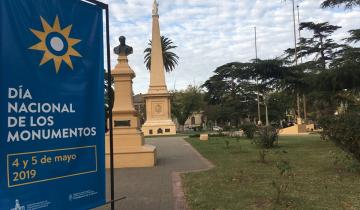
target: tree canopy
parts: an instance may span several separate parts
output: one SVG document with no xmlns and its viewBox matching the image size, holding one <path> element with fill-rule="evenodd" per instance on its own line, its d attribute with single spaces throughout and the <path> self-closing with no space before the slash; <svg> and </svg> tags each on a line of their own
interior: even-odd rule
<svg viewBox="0 0 360 210">
<path fill-rule="evenodd" d="M 350 9 L 354 7 L 355 6 L 360 6 L 360 0 L 326 0 L 322 2 L 321 7 L 325 8 L 329 7 L 342 6 L 342 5 L 346 7 L 344 8 Z"/>
<path fill-rule="evenodd" d="M 203 95 L 202 91 L 199 87 L 193 86 L 188 86 L 186 90 L 180 91 L 176 91 L 172 93 L 171 104 L 171 108 L 173 117 L 175 117 L 180 125 L 181 125 L 182 129 L 186 121 L 191 115 L 193 112 L 200 111 L 203 107 Z"/>
</svg>

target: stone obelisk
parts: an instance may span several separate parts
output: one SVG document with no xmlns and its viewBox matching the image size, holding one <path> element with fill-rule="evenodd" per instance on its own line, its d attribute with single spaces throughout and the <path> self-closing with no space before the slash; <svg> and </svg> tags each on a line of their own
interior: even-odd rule
<svg viewBox="0 0 360 210">
<path fill-rule="evenodd" d="M 146 106 L 146 123 L 142 126 L 142 130 L 146 136 L 157 135 L 172 135 L 176 134 L 176 127 L 174 123 L 171 118 L 171 114 L 170 95 L 167 89 L 165 79 L 165 75 L 161 42 L 159 22 L 158 5 L 157 1 L 154 0 L 152 14 L 152 36 L 150 78 L 150 83 L 148 92 L 145 96 Z"/>
<path fill-rule="evenodd" d="M 125 44 L 125 37 L 121 36 L 119 39 L 120 45 L 114 49 L 114 53 L 118 55 L 118 63 L 112 71 L 112 74 L 114 78 L 115 88 L 115 99 L 113 109 L 113 124 L 114 146 L 114 168 L 137 167 L 151 167 L 155 165 L 156 161 L 156 149 L 153 145 L 144 145 L 144 137 L 139 127 L 139 122 L 133 102 L 133 97 L 132 80 L 135 76 L 135 72 L 129 67 L 127 56 L 133 53 L 133 49 Z M 109 145 L 106 146 L 106 166 L 109 167 Z M 107 144 L 110 142 L 107 139 Z"/>
</svg>

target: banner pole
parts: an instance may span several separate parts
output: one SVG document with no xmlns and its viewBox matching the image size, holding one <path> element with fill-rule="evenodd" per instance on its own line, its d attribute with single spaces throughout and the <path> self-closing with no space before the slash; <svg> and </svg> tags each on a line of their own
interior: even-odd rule
<svg viewBox="0 0 360 210">
<path fill-rule="evenodd" d="M 113 142 L 113 127 L 112 110 L 112 106 L 109 112 L 109 127 L 110 133 L 109 137 L 110 141 L 110 177 L 111 195 L 111 199 L 110 197 L 111 203 L 111 210 L 115 210 L 114 195 L 114 171 Z M 107 55 L 107 63 L 108 75 L 107 73 L 108 79 L 107 77 L 108 83 L 108 88 L 107 86 L 108 92 L 108 97 L 110 100 L 111 94 L 111 88 L 112 90 L 111 83 L 111 66 L 110 61 L 111 63 L 110 54 L 110 48 L 109 27 L 109 10 L 108 5 L 105 6 L 106 18 L 106 35 Z"/>
</svg>

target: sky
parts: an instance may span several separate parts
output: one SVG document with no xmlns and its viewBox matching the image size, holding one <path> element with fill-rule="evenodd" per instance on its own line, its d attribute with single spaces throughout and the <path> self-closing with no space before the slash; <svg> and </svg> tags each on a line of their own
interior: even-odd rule
<svg viewBox="0 0 360 210">
<path fill-rule="evenodd" d="M 173 51 L 180 57 L 179 64 L 173 72 L 165 74 L 168 90 L 183 89 L 190 85 L 202 85 L 212 74 L 217 67 L 230 62 L 246 62 L 255 58 L 254 41 L 254 27 L 257 27 L 258 58 L 263 59 L 270 59 L 282 55 L 285 49 L 294 47 L 294 43 L 292 15 L 292 1 L 276 0 L 159 0 L 160 28 L 162 34 L 171 39 L 178 47 Z M 133 46 L 134 53 L 128 57 L 130 67 L 136 72 L 136 77 L 133 81 L 134 94 L 147 92 L 149 84 L 149 73 L 144 64 L 144 50 L 148 47 L 148 43 L 151 38 L 152 14 L 152 0 L 101 0 L 109 4 L 110 12 L 110 28 L 111 50 L 119 44 L 118 37 L 125 36 L 127 45 Z M 321 0 L 295 0 L 300 9 L 300 22 L 324 22 L 328 20 L 329 24 L 343 26 L 331 37 L 336 40 L 340 40 L 348 36 L 348 30 L 360 28 L 360 9 L 345 10 L 344 8 L 324 9 L 320 8 Z M 116 54 L 111 54 L 112 67 L 116 66 Z M 303 32 L 302 36 L 309 36 L 307 32 Z"/>
</svg>

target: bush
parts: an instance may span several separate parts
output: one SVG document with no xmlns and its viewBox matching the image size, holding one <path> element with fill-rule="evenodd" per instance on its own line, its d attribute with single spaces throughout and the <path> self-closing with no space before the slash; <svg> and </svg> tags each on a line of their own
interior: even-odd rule
<svg viewBox="0 0 360 210">
<path fill-rule="evenodd" d="M 330 156 L 330 161 L 332 158 L 333 162 L 333 166 L 337 169 L 338 172 L 345 172 L 343 171 L 354 173 L 359 173 L 360 171 L 360 162 L 355 159 L 347 153 L 343 151 L 331 151 L 329 152 Z"/>
<path fill-rule="evenodd" d="M 228 125 L 225 125 L 223 128 L 224 131 L 231 131 L 232 127 Z"/>
<path fill-rule="evenodd" d="M 321 126 L 323 127 L 322 138 L 327 140 L 331 140 L 337 146 L 349 154 L 350 154 L 360 162 L 360 115 L 357 113 L 346 113 L 341 115 L 322 118 L 320 121 Z"/>
<path fill-rule="evenodd" d="M 224 141 L 225 143 L 226 149 L 229 149 L 230 143 L 229 139 L 225 139 Z"/>
<path fill-rule="evenodd" d="M 191 138 L 199 138 L 200 136 L 200 134 L 193 134 L 188 136 Z"/>
<path fill-rule="evenodd" d="M 283 160 L 281 160 L 276 163 L 276 166 L 279 172 L 279 177 L 275 180 L 273 180 L 272 185 L 276 191 L 275 198 L 275 204 L 280 204 L 281 199 L 284 198 L 283 195 L 285 193 L 290 193 L 294 180 L 294 173 L 292 172 L 292 168 L 289 161 Z"/>
<path fill-rule="evenodd" d="M 217 133 L 209 134 L 209 137 L 225 137 L 226 135 L 224 133 L 221 132 Z"/>
<path fill-rule="evenodd" d="M 253 139 L 257 128 L 255 124 L 251 123 L 245 123 L 247 124 L 243 124 L 241 127 L 241 128 L 244 132 L 245 136 L 249 139 Z"/>
<path fill-rule="evenodd" d="M 255 144 L 262 148 L 273 148 L 275 143 L 278 139 L 278 134 L 277 129 L 271 126 L 265 126 L 259 128 L 259 137 L 254 139 Z"/>
</svg>

